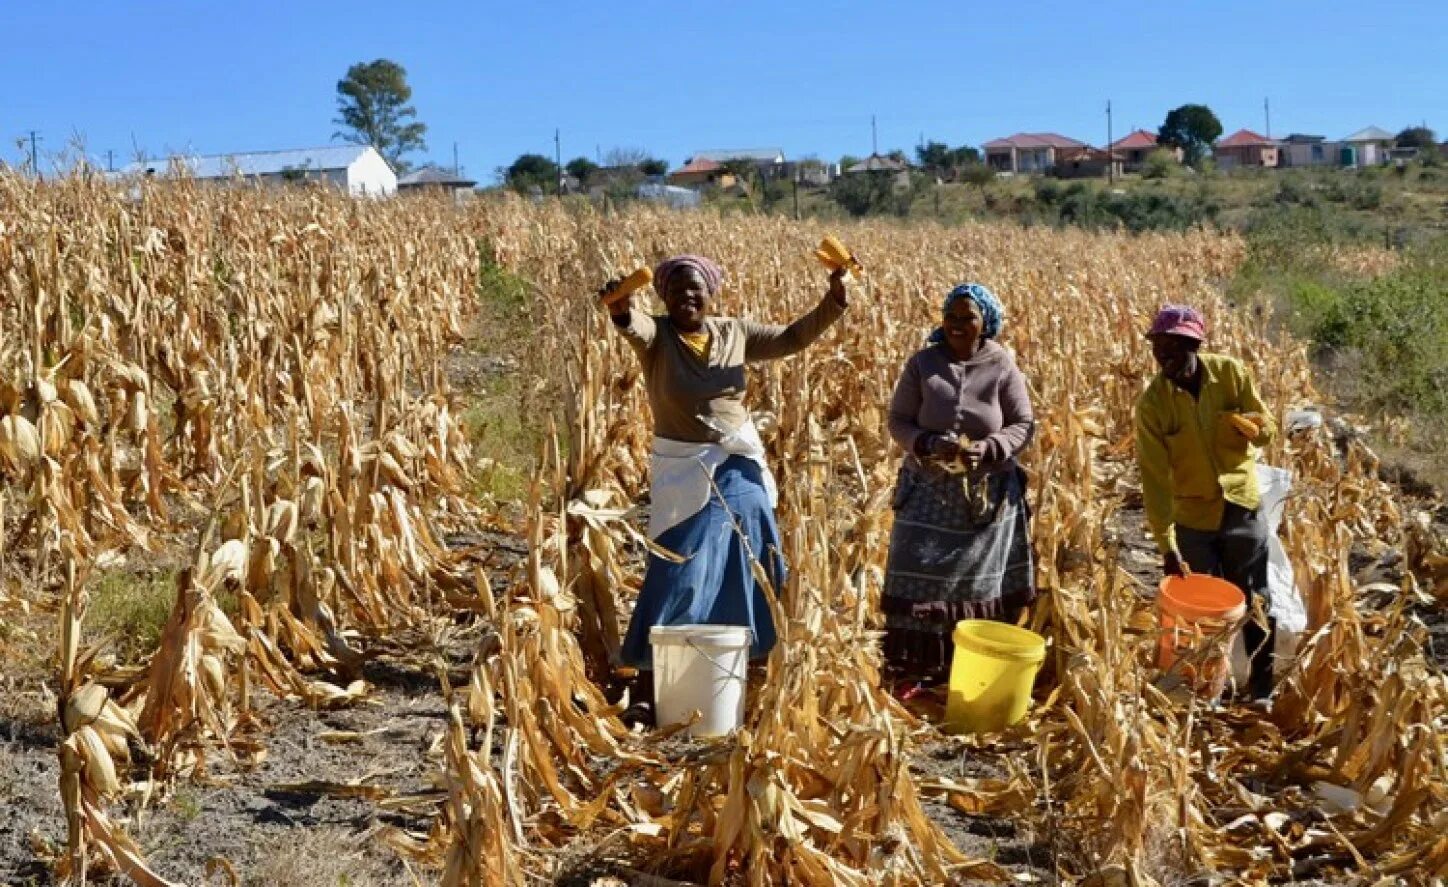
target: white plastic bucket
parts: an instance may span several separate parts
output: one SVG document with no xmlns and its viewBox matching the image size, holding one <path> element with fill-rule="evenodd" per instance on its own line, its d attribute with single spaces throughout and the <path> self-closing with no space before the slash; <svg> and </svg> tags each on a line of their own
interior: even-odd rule
<svg viewBox="0 0 1448 887">
<path fill-rule="evenodd" d="M 702 716 L 689 730 L 692 737 L 712 737 L 725 735 L 740 727 L 743 716 L 750 635 L 748 627 L 713 625 L 679 625 L 675 626 L 655 626 L 650 630 L 657 721 L 660 726 L 684 722 L 697 710 Z"/>
</svg>

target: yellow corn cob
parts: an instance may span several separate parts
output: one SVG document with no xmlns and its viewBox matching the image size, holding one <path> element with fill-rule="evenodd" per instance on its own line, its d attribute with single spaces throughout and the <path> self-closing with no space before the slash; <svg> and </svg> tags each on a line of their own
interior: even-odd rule
<svg viewBox="0 0 1448 887">
<path fill-rule="evenodd" d="M 646 267 L 641 267 L 624 278 L 613 292 L 606 294 L 601 301 L 604 306 L 609 306 L 628 296 L 634 292 L 649 284 L 652 280 L 652 271 Z"/>
<path fill-rule="evenodd" d="M 1228 413 L 1227 419 L 1231 424 L 1241 435 L 1249 440 L 1255 440 L 1260 432 L 1259 426 L 1252 420 L 1241 414 L 1233 413 Z"/>
<path fill-rule="evenodd" d="M 863 273 L 863 268 L 851 252 L 834 235 L 826 235 L 814 253 L 819 261 L 832 271 L 844 268 L 850 273 L 857 276 Z"/>
</svg>

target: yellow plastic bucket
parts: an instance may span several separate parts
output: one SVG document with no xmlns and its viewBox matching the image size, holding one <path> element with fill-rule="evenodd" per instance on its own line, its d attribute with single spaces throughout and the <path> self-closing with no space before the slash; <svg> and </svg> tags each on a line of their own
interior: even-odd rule
<svg viewBox="0 0 1448 887">
<path fill-rule="evenodd" d="M 978 733 L 998 731 L 1021 720 L 1029 708 L 1034 680 L 1045 655 L 1046 640 L 1036 633 L 1013 625 L 986 620 L 964 620 L 957 623 L 953 636 L 954 646 L 944 727 L 950 733 Z"/>
</svg>

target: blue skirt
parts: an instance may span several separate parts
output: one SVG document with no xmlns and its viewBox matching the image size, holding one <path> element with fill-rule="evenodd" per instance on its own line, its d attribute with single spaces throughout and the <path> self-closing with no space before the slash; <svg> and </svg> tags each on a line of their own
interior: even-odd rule
<svg viewBox="0 0 1448 887">
<path fill-rule="evenodd" d="M 767 496 L 760 467 L 750 459 L 735 454 L 719 467 L 713 480 L 717 488 L 704 508 L 654 541 L 686 559 L 678 565 L 650 553 L 644 583 L 620 652 L 621 663 L 649 670 L 653 664 L 649 633 L 655 625 L 713 624 L 749 627 L 752 635 L 751 658 L 764 657 L 776 642 L 775 629 L 763 587 L 754 580 L 750 565 L 750 551 L 760 562 L 778 594 L 787 575 L 776 520 Z M 736 529 L 735 522 L 748 540 L 748 549 Z"/>
</svg>

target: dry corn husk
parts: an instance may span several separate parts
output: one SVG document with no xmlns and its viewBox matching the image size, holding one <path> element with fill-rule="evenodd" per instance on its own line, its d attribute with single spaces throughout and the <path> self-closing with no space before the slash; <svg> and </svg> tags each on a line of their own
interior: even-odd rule
<svg viewBox="0 0 1448 887">
<path fill-rule="evenodd" d="M 491 853 L 533 876 L 545 872 L 549 850 L 611 830 L 640 858 L 686 878 L 731 877 L 791 883 L 937 883 L 953 875 L 1000 876 L 990 865 L 962 858 L 924 816 L 907 763 L 929 730 L 880 694 L 876 636 L 895 457 L 883 405 L 904 361 L 935 323 L 939 296 L 963 278 L 987 282 L 1010 306 L 1004 340 L 1031 381 L 1038 420 L 1029 453 L 1039 601 L 1030 622 L 1054 642 L 1042 685 L 1054 692 L 1010 741 L 971 750 L 1002 765 L 1033 803 L 1017 814 L 1061 839 L 1061 875 L 1149 883 L 1162 849 L 1186 871 L 1219 870 L 1247 880 L 1290 877 L 1298 864 L 1367 869 L 1389 876 L 1442 867 L 1444 686 L 1424 664 L 1417 618 L 1408 606 L 1366 614 L 1346 564 L 1352 546 L 1409 544 L 1402 602 L 1443 595 L 1443 545 L 1380 484 L 1372 452 L 1307 436 L 1273 444 L 1266 458 L 1295 472 L 1287 546 L 1309 608 L 1310 628 L 1268 728 L 1167 697 L 1151 684 L 1152 617 L 1136 581 L 1117 570 L 1115 512 L 1136 493 L 1130 468 L 1132 403 L 1151 366 L 1139 333 L 1160 301 L 1192 300 L 1212 317 L 1215 347 L 1249 362 L 1275 415 L 1315 399 L 1302 346 L 1263 339 L 1250 319 L 1229 311 L 1213 287 L 1242 261 L 1241 240 L 1202 232 L 1133 236 L 1007 227 L 851 224 L 838 233 L 872 263 L 850 315 L 802 354 L 749 370 L 750 407 L 773 416 L 767 455 L 781 486 L 780 523 L 795 577 L 775 602 L 782 635 L 744 739 L 683 762 L 663 757 L 668 745 L 628 737 L 589 680 L 604 678 L 640 581 L 640 543 L 627 508 L 646 491 L 650 431 L 637 360 L 600 316 L 550 310 L 614 275 L 606 256 L 642 266 L 675 251 L 707 251 L 729 271 L 720 313 L 784 322 L 816 305 L 825 281 L 810 249 L 825 233 L 813 222 L 633 209 L 612 215 L 520 201 L 354 203 L 336 194 L 146 185 L 143 205 L 89 178 L 44 184 L 0 176 L 0 457 L 8 536 L 43 572 L 149 546 L 193 512 L 221 515 L 220 544 L 183 580 L 164 644 L 146 670 L 141 723 L 168 776 L 244 728 L 251 693 L 272 692 L 327 706 L 361 699 L 359 637 L 454 619 L 453 606 L 492 622 L 463 706 L 475 725 L 508 724 L 501 764 L 474 748 L 450 747 L 453 813 L 440 813 L 434 864 Z M 480 242 L 493 262 L 528 280 L 532 334 L 524 349 L 519 414 L 536 421 L 553 408 L 557 432 L 527 510 L 531 557 L 500 598 L 440 539 L 478 523 L 465 480 L 474 462 L 448 375 L 448 355 L 474 309 Z M 94 739 L 124 768 L 110 699 L 98 719 L 66 734 L 61 787 L 77 835 L 91 834 L 119 864 L 135 855 L 102 817 Z M 1326 815 L 1293 788 L 1321 781 L 1360 793 L 1374 812 L 1332 816 L 1327 830 L 1262 829 Z M 215 593 L 227 582 L 243 585 L 236 621 L 213 619 Z M 82 675 L 70 675 L 75 723 L 95 708 Z M 78 631 L 62 631 L 62 661 L 82 661 Z M 1239 821 L 1248 807 L 1255 823 L 1247 838 L 1216 824 Z M 1273 792 L 1249 792 L 1247 777 L 1267 772 Z M 455 862 L 451 878 L 477 878 L 479 867 Z"/>
</svg>

